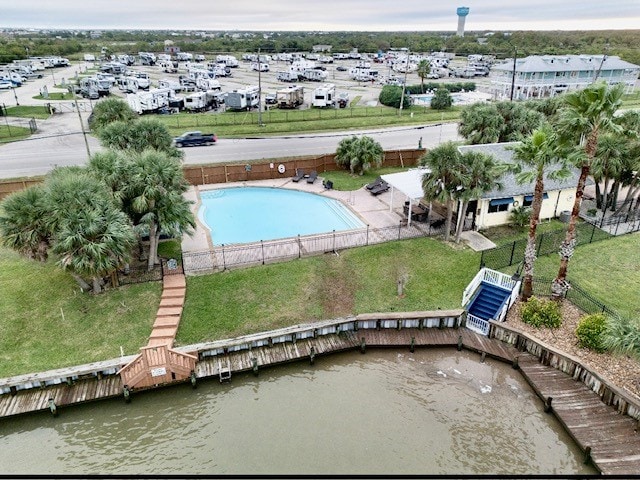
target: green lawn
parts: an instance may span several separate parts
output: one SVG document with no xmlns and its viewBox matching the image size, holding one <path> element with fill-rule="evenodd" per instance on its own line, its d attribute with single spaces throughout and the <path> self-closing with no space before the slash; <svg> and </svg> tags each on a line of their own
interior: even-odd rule
<svg viewBox="0 0 640 480">
<path fill-rule="evenodd" d="M 333 182 L 333 187 L 335 190 L 346 191 L 351 191 L 360 189 L 365 185 L 374 181 L 377 177 L 381 175 L 400 172 L 406 170 L 406 168 L 396 167 L 388 167 L 375 169 L 361 175 L 351 175 L 350 172 L 342 170 L 338 171 L 331 171 L 323 172 L 322 176 L 325 180 L 329 180 Z"/>
<path fill-rule="evenodd" d="M 0 125 L 0 143 L 1 143 L 19 140 L 28 137 L 31 133 L 30 129 L 25 127 L 21 127 L 9 125 Z"/>
<path fill-rule="evenodd" d="M 479 256 L 469 249 L 455 249 L 434 239 L 423 238 L 382 244 L 343 251 L 338 255 L 325 255 L 276 264 L 188 278 L 186 303 L 177 341 L 183 345 L 268 330 L 311 321 L 368 312 L 409 311 L 459 308 L 463 290 L 477 271 Z M 402 299 L 397 296 L 397 282 L 405 274 L 408 278 Z"/>
<path fill-rule="evenodd" d="M 528 225 L 522 228 L 510 225 L 503 225 L 489 228 L 480 232 L 481 233 L 492 241 L 498 246 L 507 244 L 527 237 L 529 228 Z M 540 234 L 557 230 L 565 230 L 568 224 L 560 222 L 557 218 L 539 223 L 535 233 Z"/>
<path fill-rule="evenodd" d="M 14 106 L 6 108 L 7 116 L 12 117 L 30 118 L 43 119 L 47 119 L 50 117 L 50 113 L 46 106 L 47 105 L 37 106 Z"/>
<path fill-rule="evenodd" d="M 126 354 L 134 354 L 148 339 L 158 306 L 162 285 L 158 282 L 123 287 L 98 296 L 80 293 L 75 281 L 51 262 L 44 264 L 28 260 L 5 248 L 0 248 L 0 370 L 0 377 L 86 363 L 119 357 L 121 345 Z"/>
</svg>

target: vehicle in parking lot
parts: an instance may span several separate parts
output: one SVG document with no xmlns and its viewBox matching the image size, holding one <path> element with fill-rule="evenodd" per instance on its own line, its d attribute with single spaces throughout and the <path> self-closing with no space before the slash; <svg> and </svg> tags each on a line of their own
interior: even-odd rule
<svg viewBox="0 0 640 480">
<path fill-rule="evenodd" d="M 277 96 L 275 93 L 265 94 L 265 103 L 269 105 L 277 104 Z"/>
<path fill-rule="evenodd" d="M 346 71 L 348 70 L 347 67 L 341 65 L 341 66 L 336 67 L 336 70 L 339 71 Z"/>
<path fill-rule="evenodd" d="M 349 94 L 345 92 L 341 92 L 338 96 L 337 102 L 339 107 L 341 108 L 345 108 L 348 104 L 349 100 Z"/>
<path fill-rule="evenodd" d="M 187 132 L 178 137 L 174 138 L 174 142 L 177 147 L 196 146 L 205 145 L 212 145 L 217 142 L 217 138 L 215 134 L 204 134 L 199 131 L 190 131 L 192 132 Z"/>
</svg>

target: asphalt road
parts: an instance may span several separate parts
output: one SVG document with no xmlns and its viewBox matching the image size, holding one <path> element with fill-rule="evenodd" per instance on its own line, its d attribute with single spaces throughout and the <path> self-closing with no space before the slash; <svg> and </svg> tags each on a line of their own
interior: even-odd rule
<svg viewBox="0 0 640 480">
<path fill-rule="evenodd" d="M 422 147 L 430 148 L 449 140 L 459 140 L 456 123 L 448 123 L 440 125 L 393 127 L 377 130 L 338 132 L 244 139 L 230 139 L 220 138 L 215 146 L 185 148 L 185 163 L 190 164 L 222 163 L 330 153 L 335 152 L 340 139 L 356 134 L 367 134 L 380 143 L 385 150 L 417 148 L 422 137 Z M 0 178 L 13 178 L 43 175 L 56 166 L 85 165 L 89 157 L 86 142 L 91 155 L 101 149 L 98 140 L 88 134 L 83 135 L 79 117 L 71 102 L 50 102 L 59 104 L 58 113 L 46 120 L 37 120 L 38 132 L 26 140 L 0 145 Z M 73 66 L 47 73 L 43 79 L 30 81 L 15 91 L 21 106 L 46 103 L 32 98 L 40 93 L 42 86 L 46 85 L 50 91 L 54 91 L 53 83 L 59 83 L 62 78 L 72 78 L 77 71 L 83 71 L 84 66 Z M 2 91 L 0 95 L 0 103 L 9 106 L 15 105 L 16 101 L 12 91 Z M 80 108 L 85 130 L 89 110 Z"/>
</svg>

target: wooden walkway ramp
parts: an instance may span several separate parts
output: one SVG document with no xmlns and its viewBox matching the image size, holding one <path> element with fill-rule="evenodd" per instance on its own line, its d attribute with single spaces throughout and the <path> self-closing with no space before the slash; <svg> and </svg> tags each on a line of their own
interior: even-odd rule
<svg viewBox="0 0 640 480">
<path fill-rule="evenodd" d="M 640 434 L 637 421 L 628 416 L 619 414 L 615 408 L 602 402 L 599 396 L 585 385 L 572 377 L 552 367 L 543 365 L 537 357 L 527 353 L 519 353 L 518 364 L 523 375 L 538 395 L 553 412 L 583 451 L 603 474 L 622 475 L 640 474 Z"/>
</svg>

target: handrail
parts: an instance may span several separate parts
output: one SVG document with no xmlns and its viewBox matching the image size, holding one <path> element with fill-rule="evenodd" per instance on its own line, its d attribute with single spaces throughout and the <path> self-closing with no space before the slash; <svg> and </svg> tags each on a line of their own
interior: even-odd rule
<svg viewBox="0 0 640 480">
<path fill-rule="evenodd" d="M 486 268 L 481 268 L 477 273 L 469 284 L 465 289 L 463 293 L 462 306 L 465 307 L 468 303 L 475 292 L 481 283 L 484 277 Z"/>
</svg>

